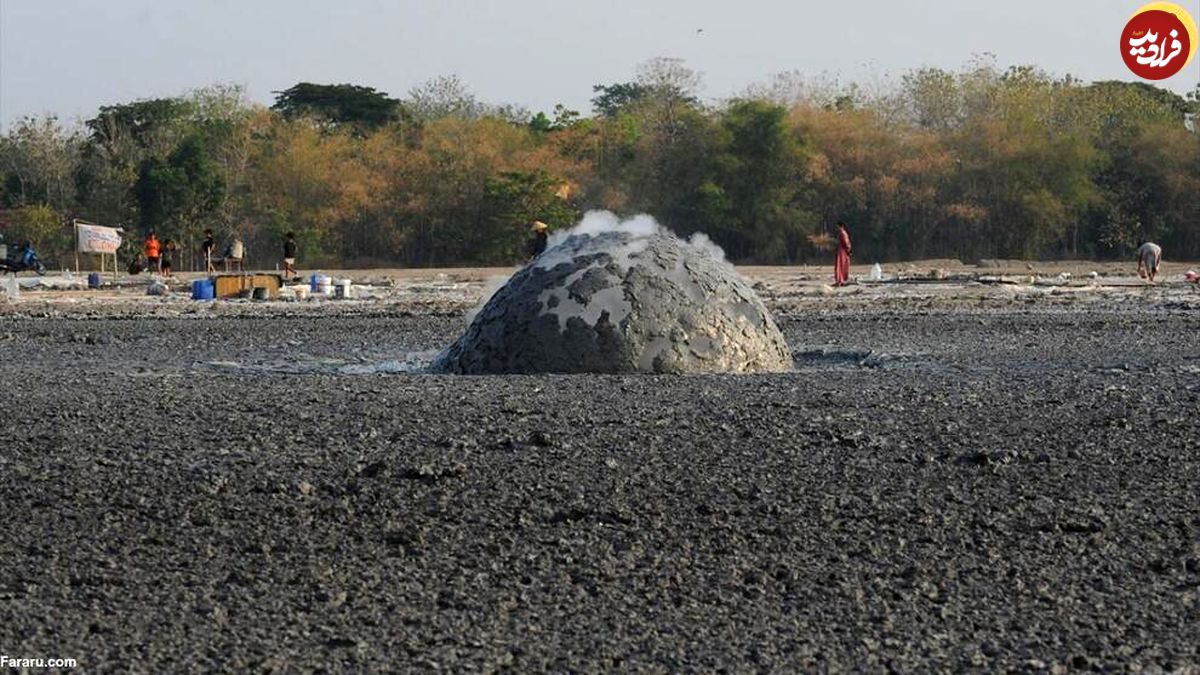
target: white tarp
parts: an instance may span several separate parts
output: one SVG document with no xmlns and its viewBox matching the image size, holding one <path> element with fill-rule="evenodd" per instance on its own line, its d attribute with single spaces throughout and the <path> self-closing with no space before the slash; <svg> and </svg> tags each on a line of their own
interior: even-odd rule
<svg viewBox="0 0 1200 675">
<path fill-rule="evenodd" d="M 83 253 L 100 253 L 115 254 L 122 242 L 119 229 L 89 224 L 76 223 L 77 245 L 77 251 Z"/>
</svg>

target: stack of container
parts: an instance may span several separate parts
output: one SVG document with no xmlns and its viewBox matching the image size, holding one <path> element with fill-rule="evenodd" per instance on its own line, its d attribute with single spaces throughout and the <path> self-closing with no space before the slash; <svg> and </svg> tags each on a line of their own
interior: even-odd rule
<svg viewBox="0 0 1200 675">
<path fill-rule="evenodd" d="M 329 276 L 321 274 L 313 274 L 310 278 L 310 286 L 311 290 L 314 295 L 318 294 L 328 296 L 332 293 L 332 280 Z"/>
</svg>

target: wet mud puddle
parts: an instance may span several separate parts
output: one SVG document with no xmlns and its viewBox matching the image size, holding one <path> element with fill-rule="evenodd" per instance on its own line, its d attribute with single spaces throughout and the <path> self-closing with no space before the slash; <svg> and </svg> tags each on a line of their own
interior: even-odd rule
<svg viewBox="0 0 1200 675">
<path fill-rule="evenodd" d="M 376 361 L 361 359 L 343 359 L 302 354 L 284 359 L 198 361 L 192 364 L 193 370 L 223 373 L 250 374 L 326 374 L 347 375 L 416 374 L 428 372 L 439 350 L 407 352 L 402 358 Z M 885 351 L 862 347 L 846 347 L 826 345 L 804 345 L 792 350 L 794 368 L 799 371 L 861 369 L 949 370 L 951 366 L 937 361 L 930 353 Z"/>
<path fill-rule="evenodd" d="M 850 369 L 925 369 L 948 370 L 949 366 L 938 361 L 930 354 L 925 352 L 892 352 L 863 347 L 851 347 L 827 345 L 805 345 L 794 348 L 792 352 L 794 367 L 800 371 Z"/>
<path fill-rule="evenodd" d="M 378 361 L 350 360 L 302 354 L 285 359 L 254 361 L 217 360 L 196 362 L 192 366 L 194 370 L 224 373 L 249 374 L 292 374 L 297 375 L 314 374 L 361 375 L 421 373 L 427 372 L 439 350 L 409 352 L 401 359 Z"/>
</svg>

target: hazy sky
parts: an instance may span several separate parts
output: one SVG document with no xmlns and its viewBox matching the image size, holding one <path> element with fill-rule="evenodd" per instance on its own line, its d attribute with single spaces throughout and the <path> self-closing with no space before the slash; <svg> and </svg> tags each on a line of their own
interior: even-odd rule
<svg viewBox="0 0 1200 675">
<path fill-rule="evenodd" d="M 0 125 L 27 114 L 55 113 L 66 120 L 91 117 L 101 105 L 167 95 L 218 82 L 243 84 L 252 100 L 270 104 L 273 92 L 303 81 L 370 85 L 402 99 L 412 86 L 439 75 L 457 74 L 483 102 L 521 104 L 534 111 L 549 110 L 559 101 L 588 112 L 592 84 L 631 80 L 638 63 L 657 56 L 679 57 L 704 75 L 706 99 L 726 97 L 781 71 L 824 72 L 845 81 L 873 82 L 924 65 L 959 68 L 976 53 L 993 52 L 999 65 L 1035 64 L 1048 71 L 1082 78 L 1136 80 L 1122 63 L 1118 49 L 1120 30 L 1143 0 L 876 0 L 811 2 L 803 0 L 328 0 L 0 0 Z M 1180 73 L 1161 84 L 1183 94 L 1200 82 L 1199 56 Z M 1200 18 L 1200 0 L 1181 0 L 1194 16 Z"/>
</svg>

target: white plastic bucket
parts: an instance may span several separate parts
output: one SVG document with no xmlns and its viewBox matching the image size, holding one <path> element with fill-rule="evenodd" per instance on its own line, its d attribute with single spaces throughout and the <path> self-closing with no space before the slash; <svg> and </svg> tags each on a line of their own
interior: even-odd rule
<svg viewBox="0 0 1200 675">
<path fill-rule="evenodd" d="M 351 281 L 348 279 L 338 279 L 335 285 L 335 297 L 341 299 L 347 299 L 351 297 Z"/>
</svg>

